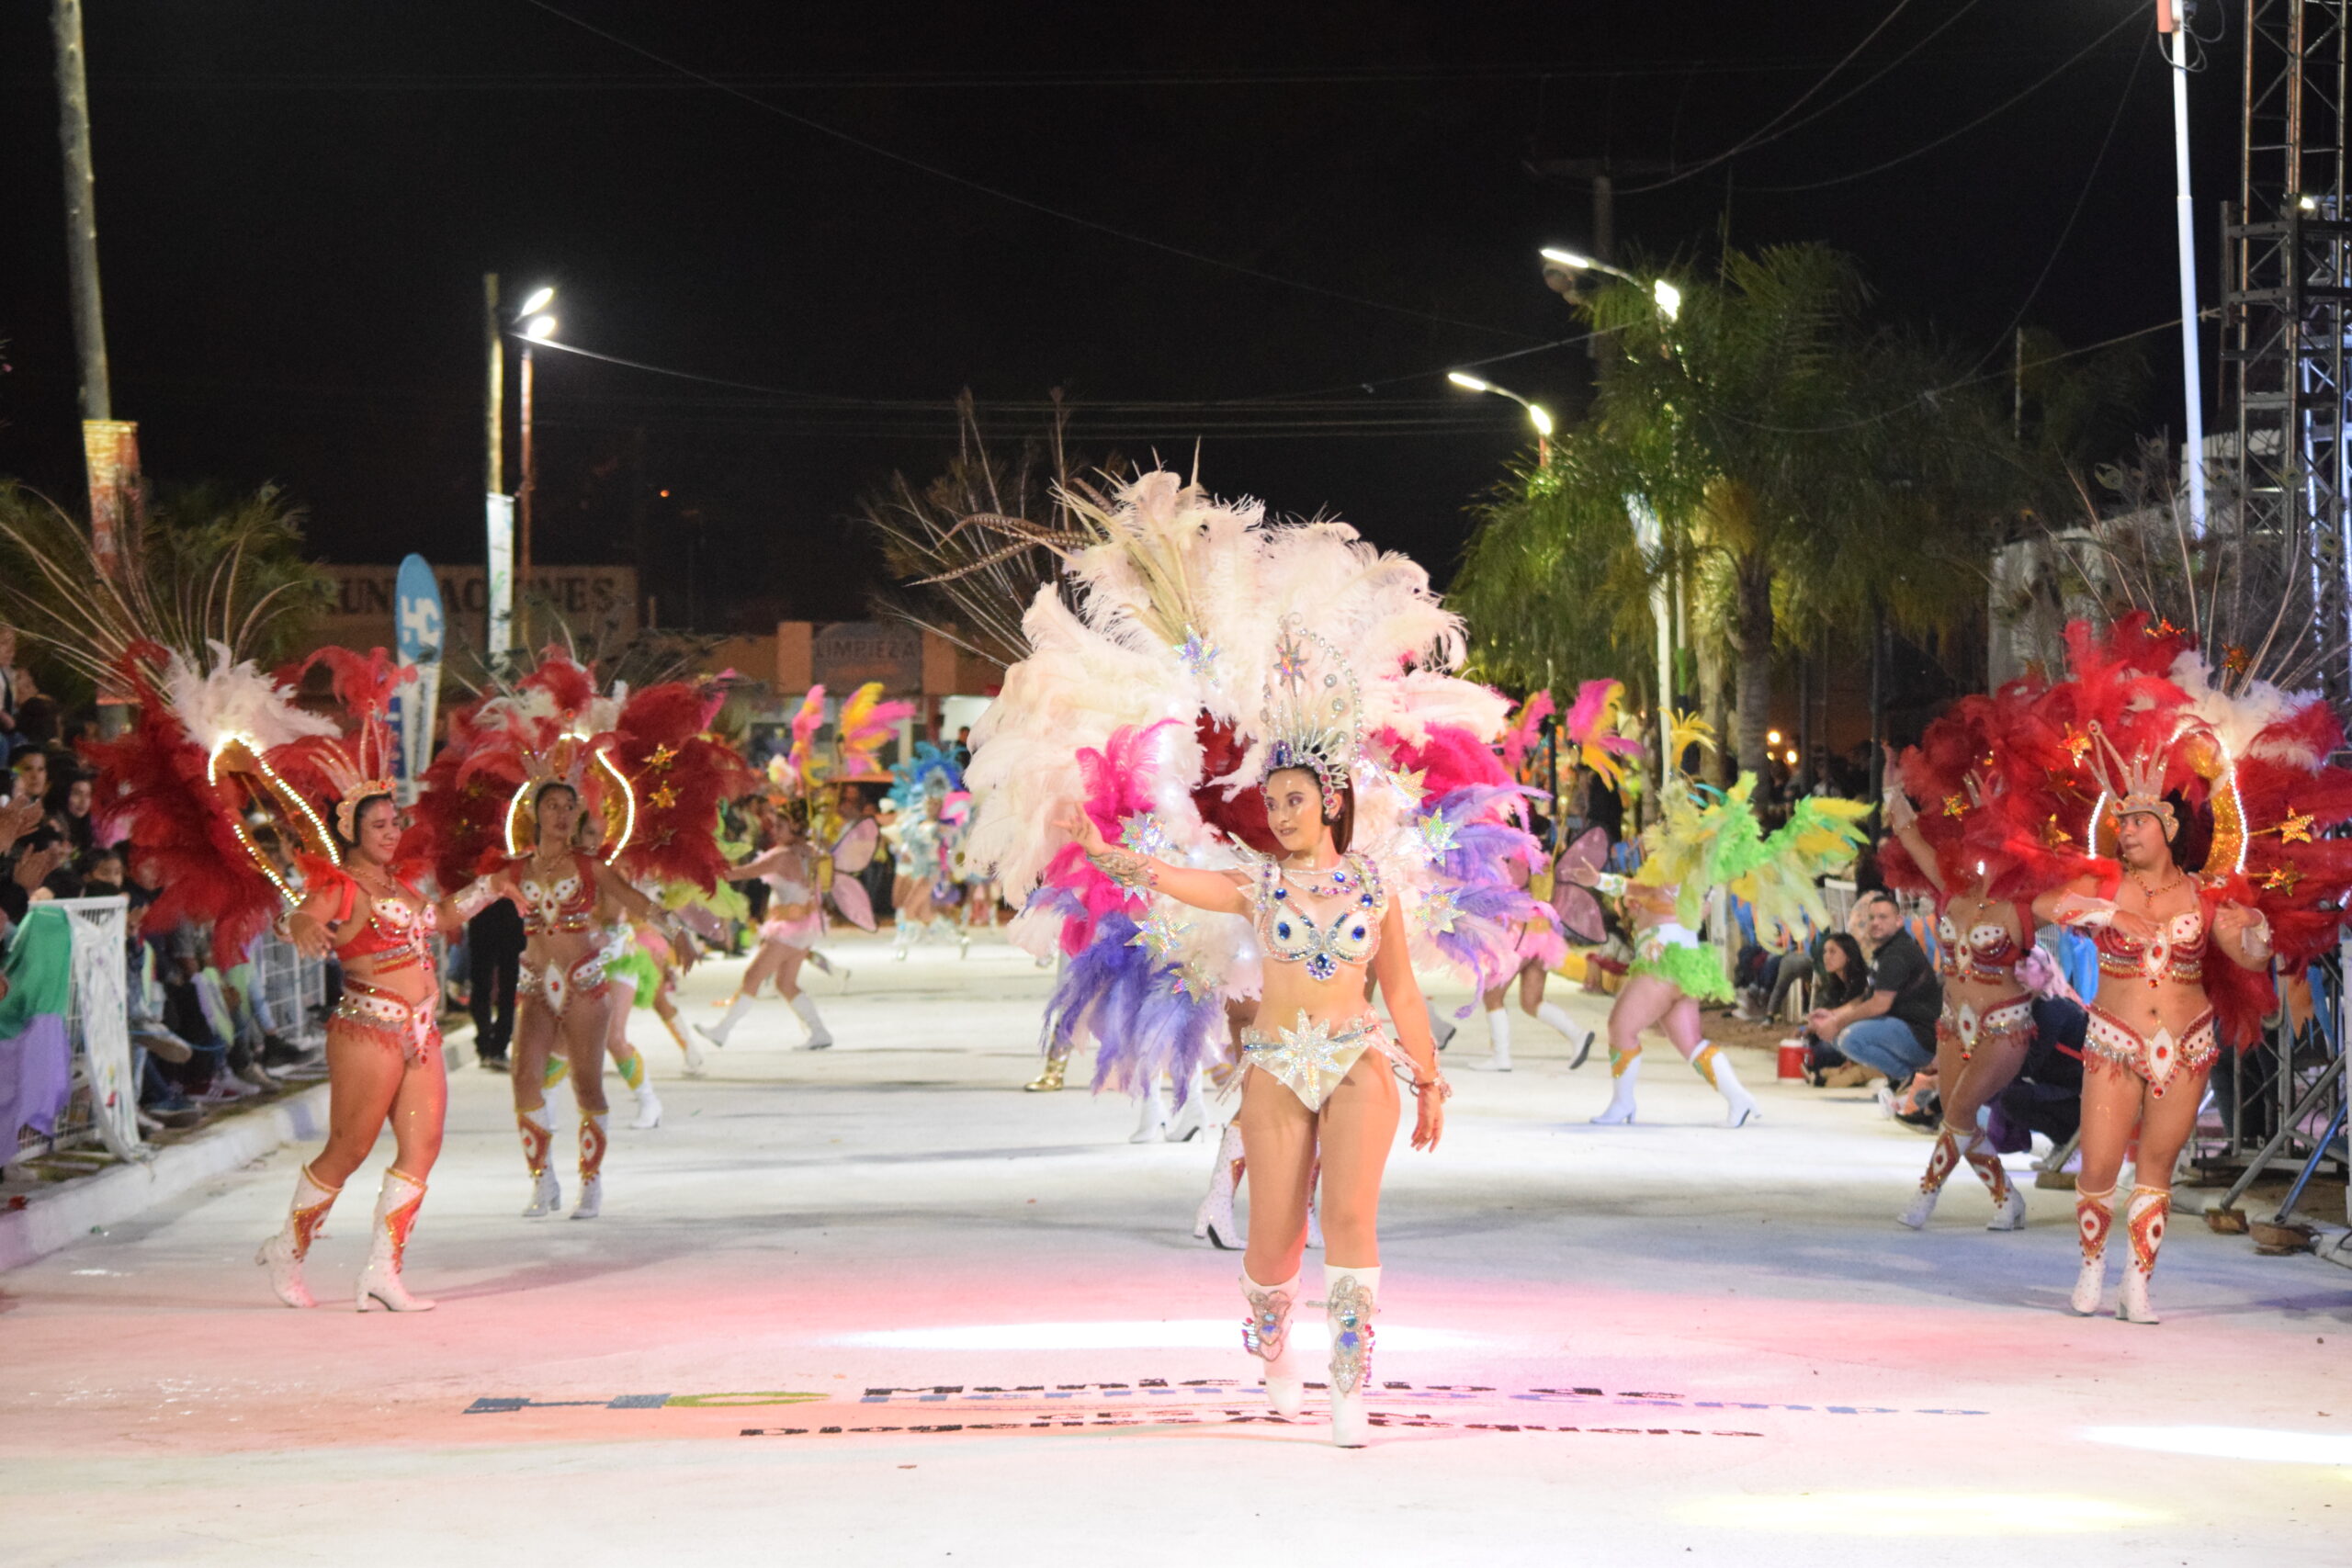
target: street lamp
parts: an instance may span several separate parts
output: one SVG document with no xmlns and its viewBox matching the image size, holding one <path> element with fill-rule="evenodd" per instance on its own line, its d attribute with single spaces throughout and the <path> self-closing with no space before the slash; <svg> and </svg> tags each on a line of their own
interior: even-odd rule
<svg viewBox="0 0 2352 1568">
<path fill-rule="evenodd" d="M 531 343 L 548 340 L 556 329 L 555 320 L 544 313 L 557 293 L 553 286 L 542 285 L 528 292 L 520 310 L 510 313 L 502 307 L 498 274 L 483 274 L 484 326 L 487 366 L 485 406 L 486 466 L 485 652 L 495 663 L 513 647 L 517 518 L 521 512 L 520 570 L 527 576 L 529 558 L 529 500 L 533 475 Z M 505 335 L 519 323 L 524 344 L 521 397 L 523 482 L 514 497 L 505 493 L 503 446 Z"/>
<path fill-rule="evenodd" d="M 558 327 L 555 317 L 543 313 L 556 294 L 552 286 L 541 286 L 526 299 L 523 311 L 521 374 L 519 386 L 521 479 L 516 494 L 515 582 L 526 591 L 530 581 L 533 555 L 533 502 L 536 485 L 535 448 L 533 435 L 534 393 L 534 344 L 549 340 Z"/>
<path fill-rule="evenodd" d="M 1555 429 L 1555 423 L 1549 412 L 1540 405 L 1510 390 L 1463 371 L 1451 371 L 1446 378 L 1452 384 L 1474 392 L 1497 395 L 1516 402 L 1524 409 L 1539 438 L 1539 467 L 1548 468 L 1548 440 Z"/>
<path fill-rule="evenodd" d="M 1541 257 L 1555 267 L 1573 272 L 1590 271 L 1601 272 L 1639 287 L 1643 280 L 1632 273 L 1603 261 L 1575 252 L 1545 246 L 1540 253 Z M 1669 322 L 1678 319 L 1682 299 L 1680 290 L 1664 277 L 1650 281 L 1647 290 L 1660 314 Z"/>
</svg>

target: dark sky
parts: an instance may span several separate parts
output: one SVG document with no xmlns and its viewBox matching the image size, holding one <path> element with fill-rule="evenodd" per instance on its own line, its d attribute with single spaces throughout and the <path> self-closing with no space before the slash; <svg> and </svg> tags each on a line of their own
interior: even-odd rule
<svg viewBox="0 0 2352 1568">
<path fill-rule="evenodd" d="M 480 559 L 481 272 L 559 285 L 562 339 L 587 349 L 818 399 L 766 396 L 549 355 L 539 370 L 543 558 L 642 562 L 673 622 L 692 589 L 705 627 L 859 614 L 872 561 L 847 513 L 890 470 L 935 471 L 958 389 L 1015 405 L 1066 389 L 1079 451 L 1201 455 L 1206 482 L 1294 513 L 1333 512 L 1447 576 L 1476 501 L 1524 437 L 1515 409 L 1447 389 L 1442 370 L 1574 333 L 1533 260 L 1540 243 L 1589 243 L 1589 198 L 1529 165 L 1606 154 L 1628 169 L 1708 160 L 1774 119 L 1886 17 L 1894 1 L 1086 6 L 562 2 L 562 11 L 782 109 L 1001 193 L 993 196 L 877 154 L 688 78 L 524 0 L 320 6 L 301 0 L 96 4 L 88 17 L 100 238 L 117 415 L 139 420 L 151 478 L 282 483 L 311 510 L 313 544 L 336 560 Z M 2176 315 L 2168 93 L 2142 0 L 1915 0 L 1798 114 L 1826 107 L 1941 27 L 1916 53 L 1809 125 L 1617 207 L 1619 249 L 1702 258 L 1726 220 L 1735 244 L 1821 239 L 1859 255 L 1891 314 L 1931 325 L 1974 358 L 2025 306 L 2078 198 L 2081 213 L 2025 319 L 2081 344 Z M 69 491 L 79 475 L 47 0 L 6 0 L 0 178 L 0 470 Z M 2216 67 L 2196 79 L 2200 198 L 2233 190 L 2239 6 L 2206 17 Z M 1586 360 L 1571 346 L 1494 365 L 1491 378 L 1556 404 L 1577 398 Z M 2122 22 L 2123 29 L 2013 108 L 1887 173 L 1844 179 L 1962 128 Z M 2154 336 L 2150 424 L 2177 421 L 2177 342 Z M 1224 267 L 1052 217 L 1023 200 L 1226 264 Z M 1039 423 L 1012 408 L 988 419 L 1008 439 Z M 2120 101 L 2112 146 L 2095 184 L 2086 176 Z"/>
</svg>

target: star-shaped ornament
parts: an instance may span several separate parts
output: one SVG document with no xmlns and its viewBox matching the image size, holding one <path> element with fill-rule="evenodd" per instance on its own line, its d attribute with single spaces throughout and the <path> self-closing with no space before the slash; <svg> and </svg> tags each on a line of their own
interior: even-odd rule
<svg viewBox="0 0 2352 1568">
<path fill-rule="evenodd" d="M 678 798 L 675 789 L 666 784 L 650 792 L 647 798 L 649 804 L 654 811 L 664 811 L 675 807 Z"/>
<path fill-rule="evenodd" d="M 666 768 L 678 755 L 677 749 L 664 742 L 649 756 L 646 765 L 649 771 L 657 771 Z"/>
<path fill-rule="evenodd" d="M 1214 988 L 1205 976 L 1190 964 L 1181 964 L 1174 966 L 1165 976 L 1169 987 L 1175 994 L 1195 1002 L 1204 999 L 1213 994 Z"/>
<path fill-rule="evenodd" d="M 2291 895 L 2301 879 L 2301 872 L 2291 866 L 2280 866 L 2274 868 L 2267 874 L 2261 885 L 2264 891 L 2276 891 Z"/>
<path fill-rule="evenodd" d="M 1436 889 L 1419 902 L 1414 912 L 1416 919 L 1426 933 L 1452 932 L 1460 911 L 1451 889 Z"/>
<path fill-rule="evenodd" d="M 1423 853 L 1433 863 L 1442 858 L 1453 848 L 1457 832 L 1457 825 L 1442 812 L 1432 812 L 1417 818 L 1415 827 Z"/>
<path fill-rule="evenodd" d="M 1425 782 L 1426 769 L 1408 771 L 1396 771 L 1390 773 L 1389 781 L 1408 806 L 1418 806 L 1426 797 L 1427 790 Z"/>
<path fill-rule="evenodd" d="M 2042 835 L 2047 845 L 2054 847 L 2073 842 L 2072 838 L 2061 825 L 2058 816 L 2053 812 L 2045 824 Z"/>
<path fill-rule="evenodd" d="M 1946 817 L 1957 818 L 1964 815 L 1967 809 L 1967 802 L 1962 795 L 1955 793 L 1947 795 L 1943 803 L 1942 811 Z"/>
<path fill-rule="evenodd" d="M 1139 923 L 1128 944 L 1146 949 L 1156 962 L 1165 963 L 1170 961 L 1171 953 L 1194 929 L 1192 924 L 1170 912 L 1159 912 Z"/>
<path fill-rule="evenodd" d="M 1170 839 L 1154 813 L 1145 812 L 1129 815 L 1122 819 L 1119 842 L 1125 848 L 1136 853 L 1153 857 L 1163 856 L 1170 848 Z"/>
<path fill-rule="evenodd" d="M 1178 650 L 1178 657 L 1187 672 L 1198 677 L 1213 673 L 1220 655 L 1220 649 L 1192 626 L 1186 626 L 1185 639 Z"/>
<path fill-rule="evenodd" d="M 2287 817 L 2278 824 L 2278 831 L 2283 842 L 2312 842 L 2315 818 L 2310 815 L 2296 813 L 2290 804 Z"/>
<path fill-rule="evenodd" d="M 2075 763 L 2079 766 L 2095 744 L 2094 738 L 2086 732 L 2069 727 L 2063 739 L 2063 743 Z"/>
</svg>

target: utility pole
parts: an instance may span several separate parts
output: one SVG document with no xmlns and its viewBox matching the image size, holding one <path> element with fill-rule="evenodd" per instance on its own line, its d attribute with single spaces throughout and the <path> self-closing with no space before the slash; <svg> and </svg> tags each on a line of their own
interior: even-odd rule
<svg viewBox="0 0 2352 1568">
<path fill-rule="evenodd" d="M 2201 537 L 2206 528 L 2207 499 L 2194 238 L 2195 225 L 2190 176 L 2186 14 L 2190 0 L 2158 0 L 2158 31 L 2171 36 L 2170 58 L 2176 150 L 2177 246 L 2178 250 L 2189 506 L 2192 535 Z"/>
<path fill-rule="evenodd" d="M 483 319 L 487 368 L 485 412 L 486 457 L 485 654 L 495 667 L 513 646 L 514 510 L 513 499 L 504 492 L 503 437 L 504 357 L 498 273 L 483 274 Z"/>
<path fill-rule="evenodd" d="M 101 570 L 110 577 L 117 573 L 122 526 L 138 506 L 139 471 L 135 423 L 112 418 L 109 373 L 105 339 L 95 219 L 95 184 L 81 0 L 53 0 L 52 15 L 61 118 L 71 304 L 79 364 L 79 396 L 89 489 L 93 548 Z"/>
</svg>

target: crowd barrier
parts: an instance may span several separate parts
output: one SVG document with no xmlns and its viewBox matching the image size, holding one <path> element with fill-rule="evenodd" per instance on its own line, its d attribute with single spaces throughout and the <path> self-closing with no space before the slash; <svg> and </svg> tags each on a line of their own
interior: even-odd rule
<svg viewBox="0 0 2352 1568">
<path fill-rule="evenodd" d="M 129 1023 L 130 956 L 128 901 L 119 897 L 46 901 L 29 912 L 21 941 L 71 942 L 71 986 L 63 1015 L 71 1073 L 64 1104 L 48 1132 L 18 1129 L 9 1163 L 34 1157 L 93 1166 L 143 1158 L 149 1152 L 138 1123 L 138 1066 Z M 326 964 L 305 957 L 276 934 L 264 933 L 249 955 L 262 1010 L 284 1039 L 307 1047 L 321 1041 L 327 987 Z"/>
</svg>

